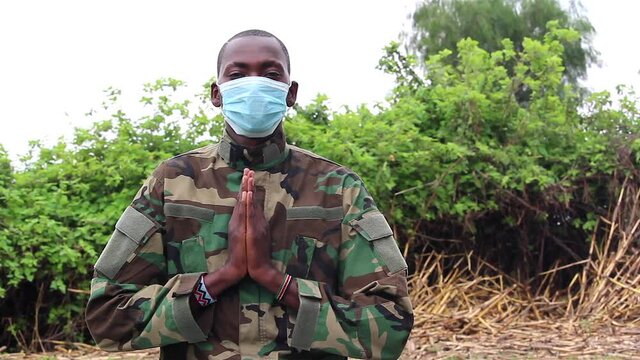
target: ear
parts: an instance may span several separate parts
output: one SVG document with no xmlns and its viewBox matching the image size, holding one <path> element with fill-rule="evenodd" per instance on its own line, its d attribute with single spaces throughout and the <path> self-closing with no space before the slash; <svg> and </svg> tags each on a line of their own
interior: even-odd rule
<svg viewBox="0 0 640 360">
<path fill-rule="evenodd" d="M 221 96 L 219 88 L 216 81 L 211 84 L 211 100 L 212 104 L 216 107 L 221 107 L 222 103 Z"/>
<path fill-rule="evenodd" d="M 288 107 L 290 107 L 294 105 L 296 101 L 297 98 L 298 84 L 296 81 L 292 81 L 286 98 L 286 103 Z"/>
</svg>

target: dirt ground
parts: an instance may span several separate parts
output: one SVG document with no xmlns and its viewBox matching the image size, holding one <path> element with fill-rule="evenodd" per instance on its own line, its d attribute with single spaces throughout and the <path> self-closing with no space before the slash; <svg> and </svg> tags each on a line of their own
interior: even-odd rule
<svg viewBox="0 0 640 360">
<path fill-rule="evenodd" d="M 443 332 L 430 336 L 422 331 L 415 334 L 410 339 L 401 358 L 403 360 L 426 359 L 595 359 L 640 359 L 640 327 L 611 327 L 594 329 L 580 328 L 569 331 L 567 326 L 560 324 L 556 327 L 541 323 L 539 327 L 529 324 L 529 327 L 515 327 L 497 334 L 473 334 L 465 335 Z M 106 353 L 86 344 L 57 344 L 55 352 L 32 354 L 17 353 L 9 354 L 0 352 L 0 359 L 57 360 L 77 359 L 114 360 L 136 360 L 157 359 L 159 355 L 157 349 L 125 353 Z"/>
<path fill-rule="evenodd" d="M 526 328 L 515 328 L 496 334 L 477 334 L 465 335 L 455 334 L 434 336 L 430 338 L 423 336 L 418 339 L 411 338 L 402 359 L 538 359 L 640 359 L 640 328 L 618 327 L 601 328 L 596 330 L 584 329 L 577 331 L 567 331 L 564 325 L 554 327 L 545 324 L 539 328 L 532 327 Z"/>
</svg>

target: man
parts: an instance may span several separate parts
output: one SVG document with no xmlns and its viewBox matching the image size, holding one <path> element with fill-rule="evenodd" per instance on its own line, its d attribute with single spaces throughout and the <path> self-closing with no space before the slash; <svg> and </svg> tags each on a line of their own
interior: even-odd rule
<svg viewBox="0 0 640 360">
<path fill-rule="evenodd" d="M 115 231 L 97 262 L 86 314 L 87 324 L 99 347 L 111 351 L 161 347 L 162 359 L 243 359 L 262 358 L 329 359 L 360 358 L 391 359 L 399 357 L 413 325 L 412 308 L 407 294 L 406 267 L 391 230 L 358 176 L 345 167 L 285 143 L 282 121 L 286 108 L 295 104 L 298 84 L 290 80 L 290 57 L 284 44 L 269 32 L 250 30 L 235 35 L 221 48 L 218 58 L 218 81 L 211 86 L 212 103 L 221 108 L 227 125 L 221 142 L 168 159 L 155 170 L 117 222 Z"/>
</svg>

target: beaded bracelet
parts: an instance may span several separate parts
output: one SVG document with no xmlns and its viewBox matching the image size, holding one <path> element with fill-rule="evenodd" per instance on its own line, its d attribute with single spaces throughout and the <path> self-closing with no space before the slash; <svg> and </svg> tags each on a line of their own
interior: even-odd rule
<svg viewBox="0 0 640 360">
<path fill-rule="evenodd" d="M 216 302 L 218 298 L 216 298 L 209 293 L 205 285 L 204 280 L 204 276 L 201 276 L 199 280 L 196 288 L 194 293 L 196 300 L 200 305 L 204 307 L 212 304 Z"/>
<path fill-rule="evenodd" d="M 290 274 L 285 274 L 285 276 L 281 285 L 277 293 L 276 299 L 279 302 L 283 299 L 288 287 L 290 284 L 292 278 Z"/>
</svg>

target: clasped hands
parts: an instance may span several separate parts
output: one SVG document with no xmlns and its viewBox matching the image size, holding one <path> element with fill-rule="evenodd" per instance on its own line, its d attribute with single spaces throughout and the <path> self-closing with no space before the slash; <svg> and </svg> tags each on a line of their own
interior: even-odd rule
<svg viewBox="0 0 640 360">
<path fill-rule="evenodd" d="M 226 265 L 233 279 L 237 282 L 248 275 L 258 283 L 263 284 L 271 277 L 276 270 L 271 262 L 271 237 L 268 224 L 266 220 L 262 206 L 256 202 L 254 170 L 244 169 L 242 180 L 235 207 L 230 220 L 228 230 L 228 247 L 229 255 Z"/>
<path fill-rule="evenodd" d="M 206 274 L 204 281 L 207 288 L 215 294 L 221 294 L 224 290 L 240 281 L 248 275 L 256 282 L 275 294 L 279 291 L 284 275 L 274 267 L 271 261 L 271 235 L 262 207 L 257 202 L 255 196 L 255 186 L 254 171 L 245 168 L 243 175 L 240 189 L 238 194 L 237 201 L 228 226 L 228 257 L 224 266 L 219 270 Z M 292 282 L 284 294 L 286 295 L 283 299 L 287 306 L 297 310 L 300 305 L 298 295 L 298 289 L 296 283 Z"/>
</svg>

